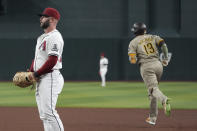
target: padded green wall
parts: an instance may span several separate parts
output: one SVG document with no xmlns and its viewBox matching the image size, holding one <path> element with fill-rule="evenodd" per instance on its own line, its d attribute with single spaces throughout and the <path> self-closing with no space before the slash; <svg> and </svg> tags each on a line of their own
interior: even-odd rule
<svg viewBox="0 0 197 131">
<path fill-rule="evenodd" d="M 99 74 L 98 76 L 99 66 L 99 56 L 101 52 L 105 52 L 106 56 L 109 60 L 109 71 L 107 75 L 107 80 L 141 80 L 139 69 L 137 65 L 132 65 L 129 63 L 127 54 L 129 41 L 126 39 L 65 39 L 65 43 L 63 57 L 63 66 L 62 73 L 66 80 L 99 80 Z M 196 43 L 197 39 L 184 38 L 180 39 L 172 38 L 166 38 L 166 42 L 169 48 L 169 52 L 172 52 L 172 58 L 170 63 L 168 67 L 164 68 L 163 80 L 196 80 L 197 76 L 197 68 L 196 53 L 197 45 Z M 0 80 L 11 80 L 13 75 L 16 71 L 25 70 L 29 67 L 34 56 L 34 48 L 36 40 L 34 39 L 28 39 L 24 40 L 18 39 L 5 39 L 0 41 L 1 44 L 2 42 L 0 56 L 1 54 L 1 69 Z"/>
<path fill-rule="evenodd" d="M 141 80 L 139 72 L 138 66 L 129 64 L 127 53 L 129 41 L 133 36 L 130 31 L 130 28 L 134 22 L 139 21 L 145 22 L 148 28 L 148 32 L 159 35 L 164 38 L 169 48 L 169 52 L 172 52 L 172 59 L 168 67 L 164 69 L 163 80 L 196 80 L 197 76 L 197 64 L 196 60 L 197 38 L 197 26 L 194 25 L 197 23 L 197 17 L 194 15 L 197 10 L 196 6 L 197 2 L 196 0 L 140 0 L 59 0 L 55 1 L 51 0 L 14 0 L 7 0 L 6 10 L 4 14 L 0 14 L 0 22 L 1 66 L 0 80 L 11 80 L 15 72 L 21 70 L 26 70 L 30 65 L 33 58 L 36 39 L 42 32 L 39 26 L 39 17 L 36 15 L 41 12 L 46 7 L 53 7 L 58 9 L 62 16 L 60 21 L 58 27 L 64 38 L 65 42 L 63 57 L 63 66 L 62 73 L 66 80 L 99 80 L 98 72 L 99 68 L 99 56 L 101 52 L 104 52 L 109 59 L 109 71 L 107 75 L 107 80 Z"/>
</svg>

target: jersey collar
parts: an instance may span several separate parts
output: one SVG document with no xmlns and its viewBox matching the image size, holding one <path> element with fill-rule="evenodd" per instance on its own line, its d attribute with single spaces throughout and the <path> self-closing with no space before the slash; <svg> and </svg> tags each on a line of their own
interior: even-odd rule
<svg viewBox="0 0 197 131">
<path fill-rule="evenodd" d="M 55 29 L 50 32 L 48 33 L 45 33 L 45 35 L 48 35 L 58 31 L 59 30 Z"/>
</svg>

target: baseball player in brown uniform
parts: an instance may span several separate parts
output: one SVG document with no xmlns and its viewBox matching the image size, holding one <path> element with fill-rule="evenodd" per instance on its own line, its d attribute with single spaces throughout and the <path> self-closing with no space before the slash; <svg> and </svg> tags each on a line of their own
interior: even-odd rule
<svg viewBox="0 0 197 131">
<path fill-rule="evenodd" d="M 131 64 L 138 64 L 140 68 L 140 72 L 141 76 L 143 79 L 145 84 L 148 89 L 148 93 L 150 101 L 150 111 L 149 116 L 146 120 L 146 122 L 152 125 L 155 125 L 157 120 L 158 110 L 157 101 L 161 102 L 163 106 L 165 114 L 170 117 L 171 109 L 169 101 L 169 98 L 162 93 L 159 88 L 158 85 L 163 72 L 163 66 L 167 66 L 168 64 L 168 49 L 166 44 L 162 38 L 158 36 L 149 34 L 146 34 L 146 25 L 143 23 L 135 23 L 131 29 L 135 36 L 135 38 L 131 41 L 129 45 L 128 50 L 129 59 Z M 159 53 L 158 48 L 161 48 L 161 50 L 164 54 L 164 58 L 161 62 L 159 59 Z"/>
</svg>

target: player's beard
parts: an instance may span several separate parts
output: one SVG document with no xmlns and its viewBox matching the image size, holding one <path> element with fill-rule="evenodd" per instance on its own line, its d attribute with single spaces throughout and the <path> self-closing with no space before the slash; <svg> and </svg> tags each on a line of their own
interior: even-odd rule
<svg viewBox="0 0 197 131">
<path fill-rule="evenodd" d="M 41 25 L 41 26 L 43 29 L 47 29 L 50 25 L 50 23 L 49 19 L 47 20 L 42 24 Z"/>
</svg>

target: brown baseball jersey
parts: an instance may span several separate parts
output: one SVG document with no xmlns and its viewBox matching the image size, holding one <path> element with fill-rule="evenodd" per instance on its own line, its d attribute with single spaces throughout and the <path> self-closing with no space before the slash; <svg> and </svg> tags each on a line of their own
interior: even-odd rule
<svg viewBox="0 0 197 131">
<path fill-rule="evenodd" d="M 158 45 L 159 47 L 160 42 L 164 41 L 163 39 L 158 36 L 154 35 L 146 34 L 137 36 L 130 42 L 128 50 L 128 54 L 136 54 L 137 62 L 139 64 L 149 62 L 158 61 L 159 57 L 159 53 L 157 47 Z"/>
<path fill-rule="evenodd" d="M 160 61 L 159 60 L 159 52 L 157 46 L 160 46 L 160 43 L 164 40 L 158 36 L 154 35 L 146 34 L 137 36 L 130 42 L 128 50 L 128 54 L 136 54 L 137 62 L 139 65 L 140 63 L 140 73 L 143 79 L 145 84 L 148 89 L 148 93 L 150 100 L 150 112 L 149 116 L 150 118 L 155 120 L 156 121 L 158 113 L 157 100 L 159 100 L 162 104 L 167 98 L 167 96 L 166 96 L 162 93 L 158 87 L 159 81 L 162 75 L 163 71 L 163 67 Z"/>
</svg>

